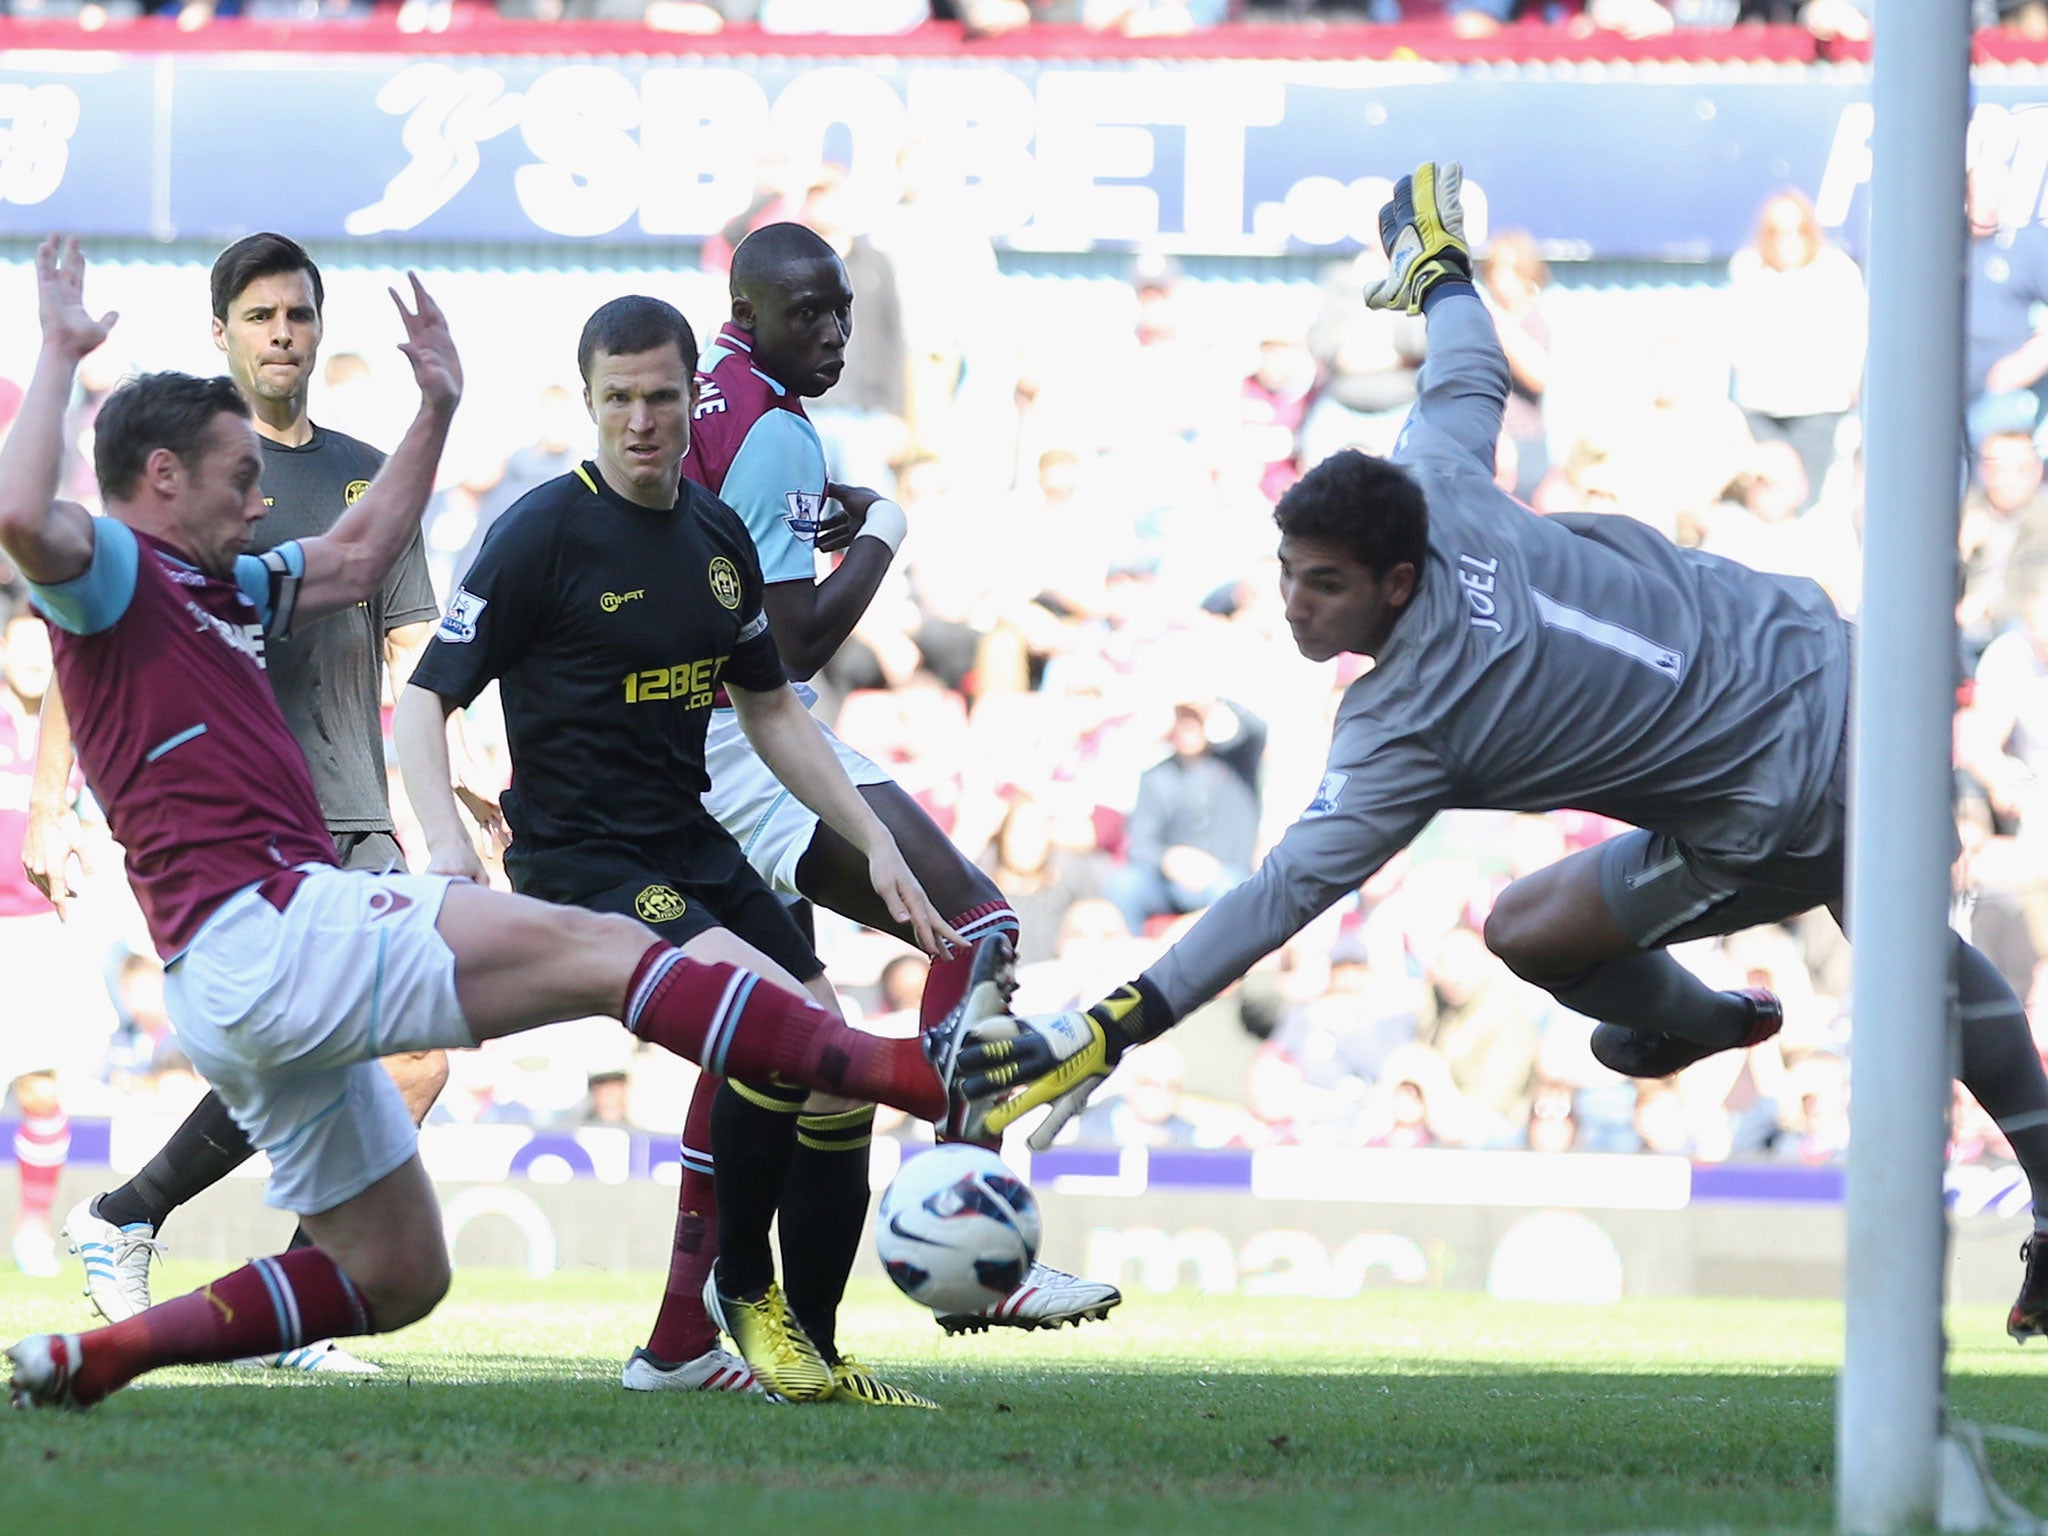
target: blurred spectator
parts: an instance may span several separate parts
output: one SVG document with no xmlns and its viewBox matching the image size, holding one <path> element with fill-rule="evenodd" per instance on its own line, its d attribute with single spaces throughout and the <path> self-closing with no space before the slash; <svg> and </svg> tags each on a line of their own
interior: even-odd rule
<svg viewBox="0 0 2048 1536">
<path fill-rule="evenodd" d="M 1969 225 L 1965 390 L 1970 436 L 1975 443 L 2002 429 L 2035 433 L 2043 422 L 2044 406 L 2040 380 L 2048 370 L 2048 330 L 2035 322 L 2036 309 L 2048 302 L 2048 234 L 2029 207 L 2006 208 L 2009 168 L 1989 145 L 1976 144 L 1967 178 L 1967 214 Z"/>
<path fill-rule="evenodd" d="M 1301 473 L 1300 432 L 1316 393 L 1317 365 L 1301 339 L 1270 329 L 1260 343 L 1258 364 L 1241 386 L 1241 422 L 1248 454 L 1260 465 L 1258 491 L 1269 502 L 1275 502 Z"/>
<path fill-rule="evenodd" d="M 628 1074 L 624 1070 L 608 1068 L 588 1073 L 585 1097 L 563 1114 L 556 1123 L 565 1130 L 601 1127 L 628 1128 L 630 1124 L 627 1112 Z"/>
<path fill-rule="evenodd" d="M 909 366 L 898 282 L 893 263 L 872 241 L 852 229 L 844 169 L 829 165 L 818 168 L 805 192 L 798 219 L 825 240 L 845 264 L 853 296 L 852 328 L 845 351 L 845 370 L 831 390 L 805 406 L 824 443 L 830 476 L 835 481 L 879 490 L 888 487 L 891 467 L 907 457 L 908 431 L 905 420 Z"/>
<path fill-rule="evenodd" d="M 1558 1153 L 1578 1150 L 1579 1130 L 1573 1096 L 1568 1089 L 1551 1086 L 1538 1091 L 1532 1101 L 1523 1142 L 1529 1151 Z"/>
<path fill-rule="evenodd" d="M 1134 932 L 1142 932 L 1151 918 L 1199 911 L 1249 876 L 1258 828 L 1259 808 L 1255 794 L 1240 773 L 1210 748 L 1209 721 L 1218 701 L 1206 699 L 1176 702 L 1168 740 L 1173 755 L 1142 774 L 1128 829 L 1127 863 L 1110 876 L 1106 891 Z"/>
<path fill-rule="evenodd" d="M 1810 200 L 1802 192 L 1785 189 L 1763 203 L 1753 241 L 1730 260 L 1727 310 L 1733 366 L 1733 395 L 1758 443 L 1781 439 L 1798 451 L 1808 495 L 1795 510 L 1803 511 L 1823 486 L 1834 459 L 1837 428 L 1856 402 L 1867 344 L 1867 309 L 1861 271 L 1847 254 L 1826 241 Z"/>
<path fill-rule="evenodd" d="M 1463 1145 L 1461 1101 L 1444 1061 L 1425 1045 L 1413 1043 L 1398 1048 L 1388 1059 L 1383 1076 L 1370 1095 L 1365 1112 L 1367 1146 L 1403 1149 Z"/>
<path fill-rule="evenodd" d="M 2048 777 L 2048 579 L 2033 584 L 2020 604 L 2020 626 L 1991 642 L 1978 661 L 1972 696 L 1957 725 L 1957 761 L 1981 786 L 1998 821 L 1997 830 L 2024 836 L 2030 844 L 2045 831 L 2041 788 Z M 2048 862 L 2034 867 L 2048 873 Z"/>
<path fill-rule="evenodd" d="M 1133 38 L 1181 36 L 1228 21 L 1233 7 L 1232 0 L 1033 0 L 1032 10 L 1035 20 L 1047 23 L 1081 24 L 1092 30 L 1114 32 Z"/>
<path fill-rule="evenodd" d="M 1501 430 L 1513 444 L 1514 470 L 1511 493 L 1527 501 L 1548 471 L 1549 457 L 1542 402 L 1551 376 L 1550 327 L 1540 302 L 1552 275 L 1532 235 L 1520 229 L 1495 232 L 1479 260 L 1477 273 L 1510 369 L 1510 389 Z"/>
<path fill-rule="evenodd" d="M 1753 460 L 1755 444 L 1741 410 L 1727 397 L 1725 372 L 1689 340 L 1668 336 L 1652 341 L 1645 352 L 1641 406 L 1615 412 L 1611 438 L 1613 466 L 1621 510 L 1675 538 L 1684 524 L 1698 524 L 1727 488 Z"/>
<path fill-rule="evenodd" d="M 908 371 L 905 410 L 910 452 L 932 454 L 967 451 L 971 463 L 993 458 L 994 420 L 1015 387 L 1014 358 L 1003 358 L 996 322 L 1003 312 L 996 252 L 978 224 L 965 178 L 947 176 L 953 165 L 944 149 L 912 138 L 897 153 L 900 196 L 869 237 L 894 267 Z M 1006 489 L 1008 475 L 1001 475 L 990 490 Z"/>
<path fill-rule="evenodd" d="M 1527 1113 L 1540 1037 L 1537 1021 L 1544 997 L 1512 976 L 1473 927 L 1460 924 L 1439 938 L 1428 964 L 1429 993 L 1416 1039 L 1441 1057 L 1468 1110 L 1467 1138 L 1505 1144 L 1518 1138 Z"/>
<path fill-rule="evenodd" d="M 2048 493 L 2043 490 L 2044 465 L 2030 432 L 2013 429 L 1993 432 L 1984 438 L 1977 451 L 1975 484 L 1964 500 L 1960 530 L 1960 547 L 1964 565 L 1964 587 L 1956 618 L 1973 659 L 1991 640 L 2017 623 L 2022 596 L 2048 576 Z"/>
<path fill-rule="evenodd" d="M 1808 1053 L 1789 1069 L 1787 1102 L 1780 1109 L 1785 1133 L 1776 1145 L 1780 1157 L 1807 1165 L 1838 1164 L 1846 1160 L 1849 1141 L 1849 1080 L 1847 1060 L 1833 1051 Z"/>
<path fill-rule="evenodd" d="M 1322 305 L 1309 330 L 1307 343 L 1322 372 L 1322 383 L 1302 430 L 1302 462 L 1310 467 L 1332 453 L 1351 446 L 1380 456 L 1389 452 L 1417 392 L 1417 374 L 1426 346 L 1421 319 L 1366 307 L 1363 295 L 1387 273 L 1386 257 L 1369 241 L 1355 259 L 1326 269 L 1321 280 Z"/>
<path fill-rule="evenodd" d="M 1055 844 L 1051 819 L 1042 803 L 1026 792 L 1015 795 L 982 863 L 1018 915 L 1021 929 L 1017 950 L 1020 965 L 1054 958 L 1058 930 L 1073 903 L 1101 894 L 1101 880 L 1092 860 L 1074 857 Z"/>
<path fill-rule="evenodd" d="M 1076 1144 L 1103 1146 L 1187 1147 L 1199 1144 L 1197 1124 L 1181 1112 L 1186 1064 L 1177 1044 L 1160 1039 L 1128 1051 L 1101 1095 L 1079 1116 Z"/>
<path fill-rule="evenodd" d="M 173 1035 L 164 1004 L 162 967 L 153 953 L 126 952 L 121 960 L 115 975 L 115 1001 L 119 1023 L 107 1050 L 107 1082 L 120 1093 L 135 1094 L 152 1092 L 159 1073 L 191 1070 Z"/>
</svg>

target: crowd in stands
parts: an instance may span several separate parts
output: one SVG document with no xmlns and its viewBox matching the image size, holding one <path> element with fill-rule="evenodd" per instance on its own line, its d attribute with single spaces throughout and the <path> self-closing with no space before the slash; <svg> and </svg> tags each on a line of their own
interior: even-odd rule
<svg viewBox="0 0 2048 1536">
<path fill-rule="evenodd" d="M 1576 39 L 1603 34 L 1634 43 L 1691 31 L 1772 25 L 1802 28 L 1821 44 L 1868 42 L 1875 0 L 494 0 L 346 0 L 0 0 L 0 16 L 78 21 L 87 30 L 145 18 L 163 19 L 191 32 L 220 19 L 311 22 L 393 16 L 403 31 L 444 31 L 464 5 L 514 21 L 623 23 L 687 38 L 714 36 L 735 25 L 787 36 L 887 37 L 909 33 L 933 21 L 956 23 L 968 39 L 1004 36 L 1036 26 L 1065 26 L 1136 39 L 1172 39 L 1235 23 L 1435 23 L 1459 40 L 1486 40 L 1512 24 L 1551 26 Z M 1971 0 L 1972 22 L 2032 41 L 2048 40 L 2048 0 Z"/>
<path fill-rule="evenodd" d="M 829 168 L 765 195 L 705 254 L 686 308 L 704 336 L 719 324 L 720 262 L 749 226 L 786 216 L 811 222 L 846 255 L 858 298 L 847 380 L 813 411 L 841 479 L 894 492 L 912 527 L 890 584 L 818 683 L 821 715 L 888 769 L 991 874 L 1023 918 L 1021 1012 L 1068 1007 L 1125 980 L 1251 867 L 1315 794 L 1335 703 L 1362 663 L 1301 660 L 1280 613 L 1270 505 L 1306 464 L 1346 444 L 1385 453 L 1415 392 L 1422 330 L 1359 302 L 1381 259 L 1371 251 L 1333 265 L 1321 286 L 1205 283 L 1169 256 L 1144 254 L 1059 329 L 986 244 L 922 203 L 909 160 L 898 206 L 857 221 Z M 1590 1023 L 1508 974 L 1480 938 L 1490 903 L 1507 882 L 1617 830 L 1589 814 L 1452 813 L 1222 999 L 1127 1059 L 1069 1136 L 1100 1145 L 1482 1147 L 1833 1163 L 1843 1157 L 1851 1027 L 1847 947 L 1827 914 L 1684 947 L 1681 957 L 1717 986 L 1769 985 L 1786 1003 L 1782 1035 L 1651 1084 L 1616 1077 L 1590 1055 Z M 1478 267 L 1514 376 L 1496 475 L 1539 515 L 1576 509 L 1627 513 L 1681 542 L 1818 582 L 1855 615 L 1862 485 L 1857 400 L 1865 337 L 1862 277 L 1798 190 L 1772 194 L 1721 283 L 1697 285 L 1684 333 L 1625 337 L 1633 367 L 1585 368 L 1596 304 L 1566 302 L 1534 242 L 1514 230 L 1485 231 Z M 1956 731 L 1962 857 L 1954 913 L 2021 990 L 2048 1004 L 2048 721 L 2048 494 L 2041 452 L 2048 350 L 2027 326 L 1979 339 L 1958 612 L 1965 644 Z M 600 1026 L 566 1025 L 459 1058 L 436 1120 L 677 1128 L 689 1070 Z M 527 489 L 574 466 L 591 441 L 573 374 L 561 368 L 516 432 L 487 410 L 451 450 L 425 535 L 444 597 L 497 517 Z M 200 1090 L 163 1026 L 160 977 L 123 909 L 109 849 L 76 911 L 108 936 L 105 972 L 120 1024 L 89 1077 L 66 1084 L 77 1114 L 138 1103 L 179 1109 Z M 913 1029 L 922 969 L 896 942 L 819 913 L 819 946 L 850 1010 L 875 1029 Z M 337 349 L 313 398 L 314 420 L 378 441 L 403 398 L 399 374 Z M 2016 282 L 2040 227 L 2002 228 L 1987 180 L 1975 240 L 2007 255 L 1981 282 Z M 1995 1159 L 1998 1132 L 1959 1094 L 1958 1147 Z M 75 424 L 84 451 L 96 391 L 141 357 L 89 369 Z M 473 753 L 503 765 L 488 695 L 468 721 Z M 402 839 L 419 848 L 394 771 Z"/>
</svg>

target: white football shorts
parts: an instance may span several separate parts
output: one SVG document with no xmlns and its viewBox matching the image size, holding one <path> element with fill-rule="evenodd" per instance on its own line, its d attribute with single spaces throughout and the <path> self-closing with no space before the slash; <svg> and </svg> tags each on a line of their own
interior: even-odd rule
<svg viewBox="0 0 2048 1536">
<path fill-rule="evenodd" d="M 732 709 L 714 709 L 707 734 L 704 762 L 712 785 L 702 804 L 738 842 L 750 864 L 779 895 L 799 895 L 795 880 L 798 865 L 815 832 L 819 818 L 780 783 L 752 749 Z M 819 723 L 853 785 L 891 782 L 891 775 Z"/>
<path fill-rule="evenodd" d="M 263 886 L 246 888 L 219 907 L 166 972 L 166 1008 L 179 1043 L 272 1167 L 265 1203 L 299 1214 L 318 1214 L 346 1201 L 399 1168 L 416 1150 L 416 1130 L 399 1092 L 377 1059 L 390 1054 L 474 1044 L 457 1002 L 454 955 L 434 927 L 449 878 L 306 866 L 281 909 Z"/>
</svg>

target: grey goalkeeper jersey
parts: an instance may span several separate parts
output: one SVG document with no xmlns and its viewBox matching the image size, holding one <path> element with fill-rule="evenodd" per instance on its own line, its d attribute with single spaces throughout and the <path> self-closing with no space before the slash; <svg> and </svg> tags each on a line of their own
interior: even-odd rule
<svg viewBox="0 0 2048 1536">
<path fill-rule="evenodd" d="M 1815 582 L 1761 574 L 1727 559 L 1683 549 L 1626 516 L 1537 516 L 1495 488 L 1491 468 L 1510 376 L 1483 303 L 1462 287 L 1430 303 L 1423 389 L 1393 454 L 1423 488 L 1429 517 L 1427 568 L 1375 666 L 1344 693 L 1319 793 L 1250 879 L 1221 899 L 1147 974 L 1179 1018 L 1223 989 L 1331 904 L 1363 883 L 1443 809 L 1590 810 L 1677 838 L 1739 868 L 1794 848 L 1828 783 L 1843 739 L 1850 675 L 1850 629 Z"/>
</svg>

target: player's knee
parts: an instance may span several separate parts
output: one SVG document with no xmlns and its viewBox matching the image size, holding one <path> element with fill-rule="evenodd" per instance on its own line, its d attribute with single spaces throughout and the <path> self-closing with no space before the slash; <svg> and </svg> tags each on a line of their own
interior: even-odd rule
<svg viewBox="0 0 2048 1536">
<path fill-rule="evenodd" d="M 421 1124 L 446 1085 L 449 1074 L 447 1053 L 442 1049 L 400 1053 L 384 1059 L 384 1066 L 398 1088 L 415 1123 Z"/>
<path fill-rule="evenodd" d="M 805 1117 L 827 1117 L 845 1114 L 864 1107 L 873 1108 L 864 1101 L 821 1092 L 815 1092 L 804 1103 L 802 1113 Z"/>
<path fill-rule="evenodd" d="M 350 1277 L 365 1298 L 378 1331 L 387 1332 L 406 1327 L 430 1314 L 448 1292 L 452 1272 L 445 1245 L 437 1242 L 409 1246 L 406 1252 L 388 1254 L 368 1266 L 359 1264 Z"/>
<path fill-rule="evenodd" d="M 1540 895 L 1529 889 L 1529 881 L 1515 881 L 1499 894 L 1484 924 L 1483 935 L 1487 948 L 1518 976 L 1528 979 L 1541 971 L 1542 961 L 1537 940 L 1541 930 L 1539 919 L 1542 904 Z"/>
</svg>

